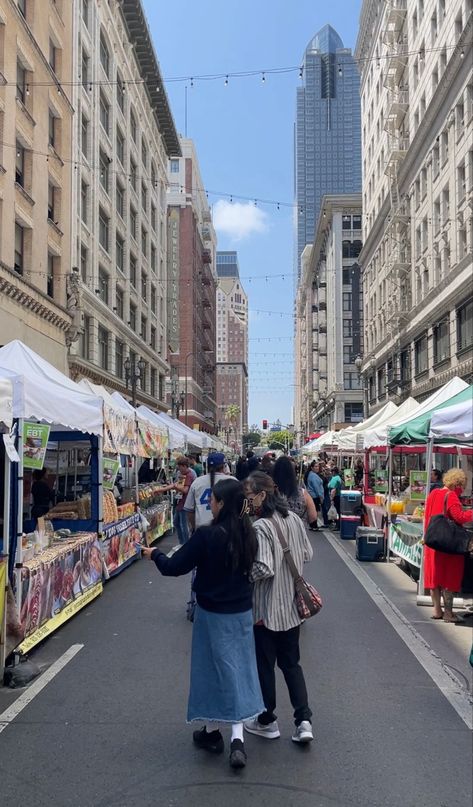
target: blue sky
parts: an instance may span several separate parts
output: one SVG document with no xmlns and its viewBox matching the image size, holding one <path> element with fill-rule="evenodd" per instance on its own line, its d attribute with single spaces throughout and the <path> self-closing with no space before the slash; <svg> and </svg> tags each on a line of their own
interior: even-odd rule
<svg viewBox="0 0 473 807">
<path fill-rule="evenodd" d="M 346 47 L 355 47 L 361 0 L 332 0 L 329 6 L 319 0 L 230 0 L 188 0 L 170 5 L 159 0 L 143 0 L 164 78 L 299 66 L 308 41 L 324 24 L 329 23 L 338 31 Z M 254 199 L 267 199 L 289 203 L 293 202 L 293 130 L 298 72 L 284 74 L 239 78 L 230 78 L 226 87 L 223 80 L 187 82 L 187 135 L 195 140 L 204 186 L 211 190 Z M 294 388 L 293 363 L 293 212 L 291 208 L 241 202 L 241 207 L 216 193 L 209 196 L 218 226 L 218 248 L 238 250 L 241 277 L 249 297 L 250 317 L 250 405 L 249 422 L 261 425 L 262 419 L 291 423 Z M 166 86 L 178 131 L 185 134 L 185 82 L 168 82 Z M 256 311 L 279 312 L 270 315 Z"/>
</svg>

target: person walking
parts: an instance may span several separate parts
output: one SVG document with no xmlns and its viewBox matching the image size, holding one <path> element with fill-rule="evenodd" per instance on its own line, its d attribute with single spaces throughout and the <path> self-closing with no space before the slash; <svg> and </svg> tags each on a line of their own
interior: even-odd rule
<svg viewBox="0 0 473 807">
<path fill-rule="evenodd" d="M 434 611 L 432 618 L 451 623 L 462 621 L 453 612 L 453 605 L 454 593 L 460 591 L 464 572 L 465 556 L 449 554 L 436 550 L 424 545 L 424 587 L 430 590 Z M 473 510 L 464 511 L 459 498 L 466 486 L 466 474 L 461 468 L 452 468 L 443 475 L 443 487 L 432 490 L 426 500 L 424 519 L 424 535 L 432 516 L 444 514 L 460 525 L 473 521 Z M 441 601 L 443 595 L 444 611 L 442 611 Z"/>
<path fill-rule="evenodd" d="M 313 529 L 317 529 L 317 511 L 313 499 L 305 489 L 298 484 L 294 463 L 288 456 L 280 456 L 275 462 L 272 475 L 277 489 L 280 494 L 285 497 L 288 504 L 289 509 L 297 515 Z"/>
<path fill-rule="evenodd" d="M 184 510 L 187 516 L 188 522 L 188 527 L 191 533 L 198 527 L 211 523 L 213 517 L 211 509 L 211 494 L 215 483 L 223 479 L 235 478 L 225 473 L 225 455 L 219 452 L 215 452 L 209 455 L 207 462 L 208 473 L 198 477 L 192 482 L 185 501 Z"/>
<path fill-rule="evenodd" d="M 273 479 L 262 471 L 250 475 L 245 484 L 245 490 L 250 506 L 250 511 L 255 517 L 254 525 L 258 539 L 258 553 L 250 577 L 255 582 L 253 600 L 254 630 L 258 671 L 265 708 L 259 715 L 245 722 L 245 731 L 269 739 L 277 739 L 280 735 L 276 712 L 276 696 L 275 663 L 280 668 L 284 676 L 293 708 L 295 728 L 291 739 L 297 743 L 308 743 L 314 739 L 311 722 L 312 712 L 309 706 L 306 684 L 300 663 L 299 637 L 301 621 L 295 602 L 294 580 L 286 561 L 278 535 L 278 528 L 283 533 L 298 571 L 302 573 L 303 564 L 312 558 L 312 549 L 302 520 L 288 509 L 287 502 L 277 492 Z"/>
<path fill-rule="evenodd" d="M 243 738 L 243 722 L 252 719 L 264 709 L 256 663 L 252 611 L 252 586 L 249 575 L 257 555 L 257 537 L 248 514 L 248 505 L 242 483 L 228 477 L 215 483 L 211 496 L 210 505 L 213 518 L 212 523 L 198 528 L 183 547 L 169 558 L 157 548 L 143 548 L 142 554 L 154 561 L 161 574 L 168 576 L 180 576 L 188 573 L 196 566 L 197 571 L 194 583 L 197 601 L 192 641 L 190 685 L 187 715 L 188 722 L 231 723 L 230 765 L 234 768 L 244 768 L 247 759 Z M 224 751 L 224 741 L 219 727 L 209 732 L 205 724 L 202 729 L 193 732 L 193 741 L 198 747 L 217 754 Z"/>
<path fill-rule="evenodd" d="M 323 483 L 321 478 L 316 471 L 316 463 L 314 460 L 310 466 L 307 478 L 307 489 L 309 494 L 312 498 L 317 512 L 317 514 L 322 511 L 322 505 L 324 498 L 324 492 Z M 318 529 L 317 519 L 315 526 L 311 526 L 312 531 Z"/>
<path fill-rule="evenodd" d="M 328 484 L 328 489 L 334 506 L 338 514 L 339 519 L 337 523 L 339 527 L 340 520 L 340 502 L 342 485 L 342 481 L 338 467 L 334 466 L 332 469 L 332 475 L 330 480 Z"/>
<path fill-rule="evenodd" d="M 174 520 L 174 525 L 177 532 L 179 544 L 183 545 L 188 540 L 189 536 L 187 517 L 184 507 L 189 490 L 196 476 L 195 472 L 189 467 L 189 461 L 186 456 L 177 457 L 176 464 L 179 474 L 179 480 L 170 487 L 177 492 L 179 498 L 177 502 Z"/>
</svg>

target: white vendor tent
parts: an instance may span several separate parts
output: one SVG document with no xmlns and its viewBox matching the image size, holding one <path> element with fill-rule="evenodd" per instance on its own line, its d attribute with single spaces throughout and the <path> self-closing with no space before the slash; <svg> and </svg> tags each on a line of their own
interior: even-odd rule
<svg viewBox="0 0 473 807">
<path fill-rule="evenodd" d="M 465 381 L 458 377 L 454 377 L 442 387 L 436 391 L 424 401 L 411 409 L 408 414 L 398 411 L 393 418 L 373 429 L 371 429 L 364 434 L 364 448 L 367 449 L 379 447 L 386 447 L 388 443 L 388 434 L 390 429 L 401 425 L 445 402 L 463 390 L 468 386 Z"/>
<path fill-rule="evenodd" d="M 154 412 L 145 406 L 139 406 L 137 412 L 154 424 L 168 429 L 169 437 L 169 446 L 171 450 L 179 450 L 184 451 L 186 446 L 187 438 L 184 430 L 181 426 L 180 422 L 163 413 L 158 413 Z"/>
<path fill-rule="evenodd" d="M 430 430 L 430 436 L 436 439 L 453 438 L 459 441 L 471 442 L 473 438 L 473 397 L 468 400 L 433 412 L 431 419 Z"/>
<path fill-rule="evenodd" d="M 10 378 L 13 386 L 13 395 L 12 416 L 18 418 L 33 418 L 75 430 L 103 436 L 103 423 L 102 400 L 84 389 L 62 373 L 19 340 L 15 340 L 0 348 L 0 376 Z"/>
<path fill-rule="evenodd" d="M 0 423 L 2 423 L 9 428 L 11 427 L 13 418 L 12 414 L 13 406 L 13 377 L 3 377 L 0 370 Z"/>
</svg>

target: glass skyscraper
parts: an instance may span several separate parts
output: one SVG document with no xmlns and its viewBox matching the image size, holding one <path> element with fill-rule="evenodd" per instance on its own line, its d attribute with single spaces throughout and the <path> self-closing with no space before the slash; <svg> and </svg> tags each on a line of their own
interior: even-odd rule
<svg viewBox="0 0 473 807">
<path fill-rule="evenodd" d="M 309 42 L 303 58 L 303 85 L 297 89 L 297 105 L 295 131 L 295 193 L 297 209 L 297 276 L 300 277 L 300 257 L 305 245 L 313 242 L 322 198 L 325 194 L 361 192 L 362 181 L 361 160 L 361 113 L 359 73 L 350 49 L 345 48 L 339 34 L 329 25 L 325 25 Z"/>
</svg>

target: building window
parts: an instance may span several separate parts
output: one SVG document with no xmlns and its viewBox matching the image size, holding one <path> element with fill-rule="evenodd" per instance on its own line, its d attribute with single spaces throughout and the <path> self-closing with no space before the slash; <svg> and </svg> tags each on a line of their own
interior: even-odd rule
<svg viewBox="0 0 473 807">
<path fill-rule="evenodd" d="M 410 357 L 410 351 L 411 350 L 407 349 L 400 352 L 400 379 L 401 385 L 405 384 L 409 381 L 411 376 Z"/>
<path fill-rule="evenodd" d="M 130 328 L 134 331 L 136 331 L 136 307 L 135 305 L 130 303 L 130 315 L 129 324 Z"/>
<path fill-rule="evenodd" d="M 457 350 L 459 351 L 473 347 L 473 301 L 469 301 L 469 302 L 457 309 Z"/>
<path fill-rule="evenodd" d="M 342 295 L 342 307 L 344 312 L 350 312 L 352 309 L 352 293 L 350 292 L 343 292 Z"/>
<path fill-rule="evenodd" d="M 124 372 L 124 343 L 117 339 L 116 338 L 115 345 L 115 373 L 118 378 L 123 378 Z"/>
<path fill-rule="evenodd" d="M 99 210 L 99 242 L 103 249 L 108 253 L 109 247 L 109 221 L 108 217 L 101 207 Z"/>
<path fill-rule="evenodd" d="M 108 305 L 109 301 L 109 277 L 107 272 L 101 267 L 99 267 L 98 282 L 98 293 L 100 298 L 104 303 Z"/>
<path fill-rule="evenodd" d="M 352 229 L 355 230 L 361 230 L 362 228 L 362 216 L 360 215 L 353 215 L 352 224 Z"/>
<path fill-rule="evenodd" d="M 56 213 L 55 209 L 56 205 L 56 190 L 53 184 L 50 181 L 48 184 L 48 220 L 52 221 L 56 223 Z"/>
<path fill-rule="evenodd" d="M 25 150 L 21 143 L 17 139 L 16 144 L 16 154 L 15 175 L 15 179 L 16 183 L 22 187 L 24 187 L 25 181 Z"/>
<path fill-rule="evenodd" d="M 123 320 L 124 312 L 124 294 L 121 288 L 117 286 L 116 289 L 116 299 L 115 312 L 120 319 Z"/>
<path fill-rule="evenodd" d="M 141 199 L 142 209 L 145 214 L 147 210 L 147 191 L 146 186 L 144 182 L 142 182 L 141 187 Z"/>
<path fill-rule="evenodd" d="M 106 97 L 103 93 L 100 93 L 100 104 L 99 102 L 100 110 L 100 122 L 103 128 L 107 135 L 109 134 L 110 116 L 110 107 L 108 101 Z"/>
<path fill-rule="evenodd" d="M 58 119 L 54 115 L 51 110 L 49 110 L 48 117 L 48 141 L 50 146 L 56 149 L 57 145 L 57 137 Z"/>
<path fill-rule="evenodd" d="M 125 140 L 121 131 L 117 126 L 116 139 L 116 144 L 117 158 L 123 166 L 125 162 Z"/>
<path fill-rule="evenodd" d="M 141 147 L 141 151 L 142 163 L 145 168 L 146 168 L 148 159 L 148 151 L 146 143 L 143 137 L 142 136 Z"/>
<path fill-rule="evenodd" d="M 155 286 L 151 286 L 151 294 L 150 303 L 151 311 L 155 314 L 157 313 L 156 310 L 157 297 L 156 288 Z"/>
<path fill-rule="evenodd" d="M 147 336 L 147 319 L 144 315 L 141 318 L 141 328 L 140 337 L 141 335 L 142 340 L 146 342 Z"/>
<path fill-rule="evenodd" d="M 342 218 L 342 229 L 345 230 L 351 230 L 352 228 L 352 224 L 351 215 L 343 215 Z"/>
<path fill-rule="evenodd" d="M 118 214 L 124 219 L 124 212 L 125 202 L 124 193 L 124 189 L 117 180 L 116 189 L 116 209 Z"/>
<path fill-rule="evenodd" d="M 439 323 L 433 328 L 433 341 L 434 361 L 434 365 L 442 362 L 450 358 L 450 335 L 449 318 L 447 317 Z"/>
<path fill-rule="evenodd" d="M 170 172 L 173 173 L 178 173 L 179 171 L 179 159 L 171 159 L 170 162 Z"/>
<path fill-rule="evenodd" d="M 117 234 L 116 237 L 116 266 L 123 274 L 124 270 L 124 241 L 122 237 Z"/>
<path fill-rule="evenodd" d="M 129 264 L 130 268 L 130 282 L 133 287 L 136 288 L 137 276 L 137 263 L 136 259 L 134 255 L 130 254 Z"/>
<path fill-rule="evenodd" d="M 81 183 L 81 219 L 84 224 L 88 224 L 88 186 L 83 180 Z"/>
<path fill-rule="evenodd" d="M 427 371 L 428 367 L 428 345 L 427 336 L 425 333 L 421 338 L 416 341 L 414 346 L 415 350 L 415 372 L 417 376 Z"/>
<path fill-rule="evenodd" d="M 153 243 L 151 246 L 151 268 L 154 273 L 156 273 L 157 265 L 157 253 L 156 248 Z"/>
<path fill-rule="evenodd" d="M 385 370 L 384 366 L 377 370 L 377 382 L 378 398 L 384 398 L 386 391 L 386 385 Z"/>
<path fill-rule="evenodd" d="M 15 225 L 15 240 L 14 263 L 14 269 L 18 274 L 22 275 L 24 268 L 24 228 L 20 224 L 16 222 Z"/>
<path fill-rule="evenodd" d="M 89 6 L 90 0 L 82 0 L 82 18 L 86 27 L 88 28 L 89 26 Z"/>
<path fill-rule="evenodd" d="M 82 48 L 81 61 L 81 76 L 82 86 L 87 89 L 89 83 L 88 79 L 89 73 L 89 58 L 85 50 Z"/>
<path fill-rule="evenodd" d="M 17 69 L 16 92 L 16 96 L 24 105 L 26 98 L 27 90 L 26 71 L 21 62 L 17 61 Z"/>
<path fill-rule="evenodd" d="M 151 182 L 153 189 L 157 189 L 158 185 L 156 167 L 154 162 L 152 160 L 151 167 Z"/>
<path fill-rule="evenodd" d="M 130 232 L 133 238 L 136 240 L 137 234 L 137 215 L 136 210 L 132 207 L 130 205 Z"/>
<path fill-rule="evenodd" d="M 82 114 L 81 123 L 81 148 L 83 156 L 88 157 L 89 128 L 89 122 L 87 118 Z"/>
<path fill-rule="evenodd" d="M 137 187 L 137 167 L 135 162 L 131 157 L 130 160 L 130 182 L 131 186 L 136 193 Z"/>
<path fill-rule="evenodd" d="M 110 55 L 108 47 L 105 38 L 103 31 L 100 35 L 100 61 L 106 75 L 109 77 L 110 63 Z"/>
<path fill-rule="evenodd" d="M 124 114 L 125 108 L 125 85 L 119 73 L 117 72 L 116 87 L 116 91 L 118 106 Z"/>
<path fill-rule="evenodd" d="M 352 347 L 347 345 L 343 345 L 343 361 L 345 365 L 348 365 L 352 363 Z"/>
<path fill-rule="evenodd" d="M 344 372 L 344 388 L 347 390 L 355 390 L 360 388 L 360 380 L 359 376 L 357 372 Z"/>
<path fill-rule="evenodd" d="M 84 315 L 83 320 L 83 329 L 80 340 L 80 351 L 81 355 L 84 359 L 89 360 L 90 358 L 90 343 L 91 323 L 91 319 L 88 315 Z"/>
<path fill-rule="evenodd" d="M 150 377 L 150 393 L 152 397 L 156 398 L 157 392 L 157 371 L 155 368 L 151 368 Z"/>
<path fill-rule="evenodd" d="M 363 403 L 345 403 L 344 407 L 345 411 L 345 422 L 358 423 L 363 421 Z"/>
<path fill-rule="evenodd" d="M 142 298 L 145 302 L 147 299 L 147 283 L 148 279 L 146 273 L 142 272 L 141 275 L 141 292 Z"/>
<path fill-rule="evenodd" d="M 26 21 L 26 12 L 27 0 L 18 0 L 18 8 L 20 12 L 25 19 Z"/>
<path fill-rule="evenodd" d="M 99 325 L 98 330 L 99 361 L 100 366 L 105 370 L 108 370 L 109 364 L 109 335 L 108 331 Z"/>
<path fill-rule="evenodd" d="M 110 162 L 108 156 L 100 149 L 99 158 L 100 182 L 102 187 L 108 195 L 109 191 L 109 168 Z"/>
<path fill-rule="evenodd" d="M 53 255 L 48 252 L 47 282 L 47 295 L 52 299 L 54 299 L 54 265 L 55 259 Z"/>
<path fill-rule="evenodd" d="M 151 202 L 151 226 L 154 232 L 156 232 L 157 222 L 157 213 L 155 205 Z"/>
<path fill-rule="evenodd" d="M 54 73 L 58 72 L 57 71 L 58 60 L 57 58 L 58 52 L 52 39 L 50 37 L 49 42 L 49 64 Z"/>
<path fill-rule="evenodd" d="M 144 256 L 146 256 L 147 252 L 147 233 L 144 227 L 142 227 L 141 232 L 141 249 Z"/>
<path fill-rule="evenodd" d="M 136 116 L 133 110 L 131 108 L 130 113 L 130 131 L 132 138 L 135 143 L 137 142 L 137 123 Z"/>
<path fill-rule="evenodd" d="M 88 252 L 87 247 L 83 244 L 81 244 L 80 257 L 80 270 L 82 281 L 87 284 L 88 266 Z"/>
<path fill-rule="evenodd" d="M 157 333 L 156 328 L 155 326 L 151 326 L 150 333 L 150 345 L 154 351 L 155 349 L 156 351 L 157 340 L 156 342 Z"/>
</svg>

